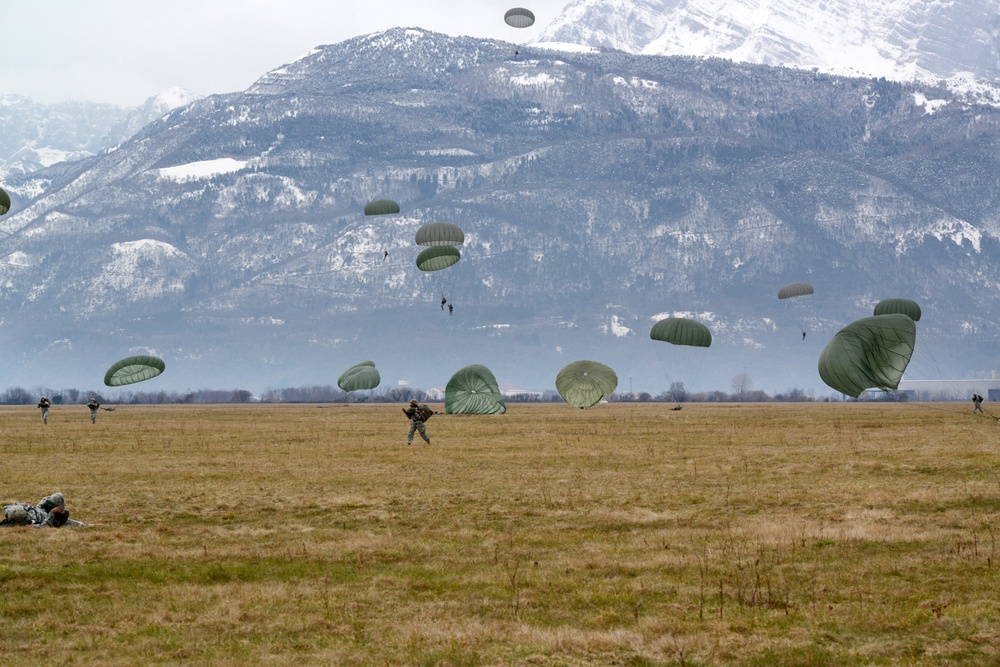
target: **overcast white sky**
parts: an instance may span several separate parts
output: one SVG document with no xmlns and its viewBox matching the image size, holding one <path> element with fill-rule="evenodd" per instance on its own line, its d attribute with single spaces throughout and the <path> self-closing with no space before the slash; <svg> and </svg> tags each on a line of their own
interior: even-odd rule
<svg viewBox="0 0 1000 667">
<path fill-rule="evenodd" d="M 493 38 L 520 43 L 533 42 L 571 0 L 14 0 L 2 4 L 3 35 L 0 39 L 0 92 L 24 95 L 46 104 L 73 99 L 133 105 L 177 85 L 203 95 L 243 90 L 268 71 L 304 55 L 314 47 L 394 27 L 418 27 L 448 34 Z M 537 18 L 534 27 L 518 30 L 504 24 L 503 12 L 518 5 L 532 10 Z"/>
</svg>

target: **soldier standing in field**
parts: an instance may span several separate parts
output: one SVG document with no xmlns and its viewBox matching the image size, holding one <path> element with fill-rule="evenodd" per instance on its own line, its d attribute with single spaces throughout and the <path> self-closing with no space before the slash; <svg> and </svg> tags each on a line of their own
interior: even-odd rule
<svg viewBox="0 0 1000 667">
<path fill-rule="evenodd" d="M 408 408 L 404 408 L 403 411 L 410 420 L 410 426 L 407 438 L 407 445 L 411 445 L 415 432 L 419 432 L 420 436 L 425 440 L 428 445 L 431 442 L 426 432 L 424 423 L 430 410 L 425 406 L 420 406 L 417 400 L 414 399 L 410 401 Z"/>
<path fill-rule="evenodd" d="M 48 398 L 43 396 L 40 400 L 37 406 L 40 410 L 42 419 L 44 424 L 47 424 L 48 414 L 51 403 Z"/>
<path fill-rule="evenodd" d="M 87 406 L 90 410 L 91 419 L 92 423 L 96 423 L 97 412 L 100 406 L 96 399 L 97 398 L 92 398 Z"/>
</svg>

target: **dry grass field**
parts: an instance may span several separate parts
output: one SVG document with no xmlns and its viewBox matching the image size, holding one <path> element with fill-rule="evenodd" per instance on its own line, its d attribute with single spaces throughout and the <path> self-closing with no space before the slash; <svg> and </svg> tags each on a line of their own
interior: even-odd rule
<svg viewBox="0 0 1000 667">
<path fill-rule="evenodd" d="M 2 502 L 36 500 L 59 489 L 82 528 L 0 530 L 0 663 L 16 665 L 923 665 L 1000 663 L 1000 428 L 991 417 L 972 416 L 971 405 L 843 404 L 692 404 L 677 412 L 662 404 L 611 404 L 580 411 L 561 405 L 512 405 L 505 416 L 436 416 L 427 425 L 434 444 L 406 446 L 402 406 L 121 406 L 92 423 L 84 406 L 55 406 L 45 427 L 34 407 L 1 408 Z"/>
</svg>

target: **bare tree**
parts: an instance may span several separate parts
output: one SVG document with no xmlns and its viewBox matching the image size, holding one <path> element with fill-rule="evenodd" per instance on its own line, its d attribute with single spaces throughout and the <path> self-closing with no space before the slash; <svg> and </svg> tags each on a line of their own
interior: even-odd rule
<svg viewBox="0 0 1000 667">
<path fill-rule="evenodd" d="M 742 400 L 745 394 L 752 389 L 753 385 L 752 379 L 747 373 L 743 372 L 743 373 L 738 374 L 732 379 L 731 388 L 738 399 Z"/>
<path fill-rule="evenodd" d="M 666 393 L 668 399 L 679 404 L 688 398 L 688 392 L 685 390 L 684 383 L 680 381 L 675 381 L 671 383 L 669 390 Z"/>
</svg>

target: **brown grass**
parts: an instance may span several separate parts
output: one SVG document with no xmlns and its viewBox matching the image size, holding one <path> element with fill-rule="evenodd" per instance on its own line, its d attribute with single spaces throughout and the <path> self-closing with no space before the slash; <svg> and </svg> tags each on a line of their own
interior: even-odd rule
<svg viewBox="0 0 1000 667">
<path fill-rule="evenodd" d="M 1000 660 L 1000 603 L 996 598 L 1000 552 L 1000 472 L 995 451 L 1000 441 L 998 424 L 959 405 L 688 405 L 677 413 L 662 405 L 602 405 L 589 410 L 514 404 L 505 416 L 437 416 L 427 424 L 434 445 L 404 445 L 407 423 L 398 406 L 122 406 L 91 424 L 84 406 L 55 406 L 45 427 L 34 408 L 0 408 L 3 501 L 30 500 L 61 489 L 73 516 L 92 525 L 75 529 L 4 528 L 0 533 L 0 660 L 4 665 L 69 664 L 132 665 L 160 664 L 693 665 L 997 664 Z"/>
</svg>

